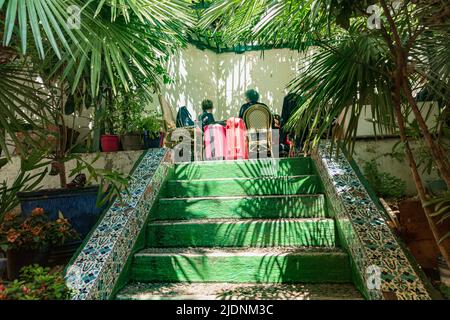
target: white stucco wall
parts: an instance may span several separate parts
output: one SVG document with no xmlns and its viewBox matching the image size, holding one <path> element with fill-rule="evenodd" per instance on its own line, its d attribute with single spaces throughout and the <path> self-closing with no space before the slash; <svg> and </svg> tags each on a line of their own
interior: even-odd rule
<svg viewBox="0 0 450 320">
<path fill-rule="evenodd" d="M 96 162 L 93 162 L 97 155 L 97 153 L 83 154 L 81 156 L 85 162 L 92 163 L 93 167 L 100 169 L 111 169 L 119 172 L 125 175 L 128 175 L 143 151 L 120 151 L 122 152 L 106 153 L 100 153 L 100 156 Z M 18 156 L 14 156 L 9 163 L 0 168 L 0 181 L 5 181 L 10 187 L 18 175 L 20 168 L 20 159 Z M 60 186 L 59 176 L 51 176 L 47 174 L 39 186 L 39 187 L 44 189 L 49 188 L 59 188 Z M 75 168 L 76 164 L 76 160 L 71 160 L 66 163 L 66 167 L 67 175 L 69 175 L 71 170 Z M 30 174 L 41 172 L 41 170 L 31 171 Z M 88 178 L 89 178 L 89 172 L 84 172 Z M 73 177 L 68 179 L 69 183 Z M 48 170 L 50 170 L 50 166 L 48 166 Z"/>
<path fill-rule="evenodd" d="M 368 140 L 357 140 L 355 146 L 354 159 L 362 171 L 366 161 L 376 160 L 377 165 L 380 172 L 387 172 L 401 179 L 406 182 L 406 192 L 408 196 L 413 196 L 417 194 L 413 178 L 408 164 L 405 157 L 399 161 L 389 154 L 392 153 L 394 145 L 399 142 L 399 138 L 386 138 L 388 139 Z M 424 183 L 435 180 L 439 178 L 435 170 L 433 170 L 431 174 L 424 172 L 420 166 L 419 170 Z M 417 143 L 412 142 L 411 146 L 416 159 L 419 152 Z M 403 155 L 403 149 L 398 147 L 397 151 Z"/>
</svg>

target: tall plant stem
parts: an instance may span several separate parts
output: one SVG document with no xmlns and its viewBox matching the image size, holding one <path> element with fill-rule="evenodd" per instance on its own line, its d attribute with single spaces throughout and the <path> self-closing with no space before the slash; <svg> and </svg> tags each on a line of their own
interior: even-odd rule
<svg viewBox="0 0 450 320">
<path fill-rule="evenodd" d="M 396 66 L 398 72 L 396 75 L 396 81 L 398 76 L 399 83 L 395 85 L 399 87 L 397 93 L 400 100 L 402 90 L 404 93 L 416 119 L 424 139 L 425 143 L 431 154 L 433 159 L 437 166 L 439 172 L 449 188 L 450 188 L 450 173 L 448 161 L 446 159 L 440 148 L 435 142 L 431 134 L 430 133 L 423 117 L 412 94 L 411 88 L 409 84 L 407 69 L 407 58 L 408 50 L 412 44 L 408 44 L 408 48 L 404 48 L 400 38 L 399 33 L 386 2 L 386 0 L 380 0 L 385 15 L 389 24 L 392 33 L 395 46 L 393 49 L 392 44 L 388 42 L 392 39 L 385 37 L 385 40 L 394 51 L 397 65 Z M 414 34 L 409 36 L 414 39 Z"/>
<path fill-rule="evenodd" d="M 448 162 L 440 147 L 435 142 L 429 131 L 424 119 L 419 109 L 415 100 L 412 95 L 411 89 L 407 79 L 403 79 L 402 83 L 404 92 L 408 101 L 408 102 L 411 107 L 425 141 L 427 145 L 430 150 L 443 179 L 446 183 L 448 188 L 450 188 L 450 170 Z"/>
<path fill-rule="evenodd" d="M 417 167 L 417 164 L 414 158 L 406 133 L 404 119 L 401 110 L 401 105 L 399 97 L 400 95 L 400 86 L 401 82 L 400 75 L 397 73 L 395 81 L 395 92 L 393 95 L 395 113 L 399 128 L 400 136 L 405 149 L 405 152 L 417 191 L 422 204 L 427 201 L 427 197 L 425 189 Z M 445 247 L 440 242 L 440 236 L 435 223 L 431 216 L 432 213 L 428 207 L 423 207 L 427 221 L 436 243 L 449 268 L 450 268 L 450 256 Z"/>
</svg>

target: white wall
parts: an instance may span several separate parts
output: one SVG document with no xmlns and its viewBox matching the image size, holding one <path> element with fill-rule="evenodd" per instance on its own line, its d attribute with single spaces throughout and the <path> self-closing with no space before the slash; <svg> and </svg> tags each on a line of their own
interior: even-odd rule
<svg viewBox="0 0 450 320">
<path fill-rule="evenodd" d="M 389 173 L 401 179 L 406 182 L 406 192 L 408 196 L 413 196 L 417 194 L 413 178 L 409 166 L 405 157 L 400 161 L 389 155 L 392 151 L 395 144 L 400 140 L 396 138 L 387 138 L 389 139 L 369 140 L 357 140 L 355 146 L 355 152 L 353 156 L 355 161 L 362 171 L 366 161 L 370 161 L 375 158 L 379 171 Z M 435 170 L 428 174 L 422 171 L 423 168 L 419 168 L 420 173 L 425 184 L 430 181 L 439 179 Z M 414 141 L 411 145 L 415 158 L 419 153 L 418 146 Z M 403 154 L 402 147 L 397 149 Z"/>
<path fill-rule="evenodd" d="M 185 105 L 193 115 L 198 115 L 201 111 L 201 101 L 206 98 L 212 100 L 215 105 L 214 115 L 217 120 L 223 120 L 233 116 L 237 116 L 241 105 L 245 102 L 244 93 L 247 89 L 254 88 L 260 93 L 262 102 L 266 103 L 274 112 L 280 114 L 284 97 L 287 93 L 286 87 L 292 79 L 296 76 L 300 66 L 302 55 L 295 51 L 284 49 L 275 49 L 262 52 L 258 51 L 246 52 L 242 54 L 230 53 L 217 54 L 208 50 L 200 50 L 193 46 L 189 46 L 170 59 L 169 65 L 169 74 L 175 80 L 164 88 L 164 95 L 171 106 L 175 115 L 178 108 Z"/>
<path fill-rule="evenodd" d="M 374 136 L 373 124 L 370 120 L 372 119 L 372 114 L 370 106 L 365 106 L 358 123 L 358 127 L 357 136 L 361 137 Z M 431 128 L 436 124 L 438 113 L 438 107 L 437 102 L 419 102 L 418 105 L 425 120 L 428 127 Z M 412 122 L 415 118 L 412 112 L 408 116 L 408 121 Z M 383 133 L 384 135 L 391 134 L 385 130 Z M 378 128 L 376 128 L 377 135 L 380 135 Z M 348 121 L 348 117 L 346 120 Z"/>
<path fill-rule="evenodd" d="M 109 169 L 117 171 L 126 176 L 129 174 L 135 163 L 141 155 L 143 151 L 120 151 L 122 152 L 106 153 L 100 153 L 100 155 L 96 162 L 93 162 L 97 156 L 97 153 L 82 154 L 82 158 L 94 167 L 98 169 Z M 1 168 L 0 169 L 1 182 L 2 180 L 10 187 L 14 182 L 20 172 L 20 158 L 17 156 L 13 156 L 11 161 Z M 39 188 L 60 188 L 60 183 L 59 176 L 54 176 L 46 175 L 42 182 L 39 184 Z M 76 160 L 71 160 L 66 163 L 66 171 L 68 175 L 76 166 Z M 32 175 L 41 172 L 41 169 L 29 172 Z M 89 172 L 83 171 L 86 175 L 89 179 Z M 68 179 L 69 183 L 74 177 L 72 177 Z M 50 170 L 50 166 L 48 166 L 48 170 Z"/>
</svg>

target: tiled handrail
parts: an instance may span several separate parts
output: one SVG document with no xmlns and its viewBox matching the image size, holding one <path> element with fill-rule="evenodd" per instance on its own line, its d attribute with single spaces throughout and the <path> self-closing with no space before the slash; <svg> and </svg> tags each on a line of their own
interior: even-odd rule
<svg viewBox="0 0 450 320">
<path fill-rule="evenodd" d="M 385 215 L 376 205 L 371 198 L 367 190 L 351 166 L 348 160 L 343 153 L 330 155 L 329 144 L 323 142 L 312 155 L 337 221 L 338 230 L 343 244 L 348 250 L 360 279 L 363 290 L 368 299 L 431 299 L 423 281 L 412 265 L 405 252 L 385 220 Z M 381 277 L 377 278 L 378 273 Z"/>
<path fill-rule="evenodd" d="M 103 216 L 78 253 L 67 268 L 66 273 L 66 281 L 69 287 L 74 290 L 73 300 L 108 299 L 112 293 L 119 276 L 122 271 L 136 241 L 139 233 L 144 225 L 151 208 L 155 200 L 166 175 L 171 158 L 171 152 L 167 149 L 149 149 L 143 156 L 130 177 L 129 194 L 123 194 L 122 201 L 118 198 Z"/>
</svg>

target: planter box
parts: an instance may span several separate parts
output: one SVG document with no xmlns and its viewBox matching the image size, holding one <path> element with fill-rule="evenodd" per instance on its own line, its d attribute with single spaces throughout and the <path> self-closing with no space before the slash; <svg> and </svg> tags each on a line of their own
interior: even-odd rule
<svg viewBox="0 0 450 320">
<path fill-rule="evenodd" d="M 140 134 L 125 134 L 127 135 L 122 135 L 120 138 L 123 150 L 126 151 L 138 150 L 142 150 L 142 138 Z"/>
<path fill-rule="evenodd" d="M 0 255 L 0 279 L 2 279 L 5 273 L 7 264 L 7 260 L 6 257 L 1 257 Z"/>
<path fill-rule="evenodd" d="M 51 219 L 57 219 L 59 211 L 63 214 L 65 218 L 69 219 L 74 229 L 78 231 L 83 239 L 86 236 L 97 221 L 103 208 L 97 208 L 96 204 L 99 187 L 96 186 L 77 189 L 48 189 L 29 192 L 21 192 L 17 194 L 20 201 L 22 212 L 27 215 L 31 213 L 34 208 L 39 207 L 44 209 Z"/>
<path fill-rule="evenodd" d="M 106 134 L 101 136 L 100 140 L 101 146 L 103 152 L 117 152 L 120 148 L 120 141 L 119 136 L 115 135 L 106 135 Z"/>
<path fill-rule="evenodd" d="M 11 281 L 18 278 L 20 271 L 23 267 L 35 264 L 38 264 L 45 267 L 48 263 L 49 252 L 50 252 L 48 248 L 40 250 L 9 250 L 7 253 L 7 278 Z"/>
</svg>

